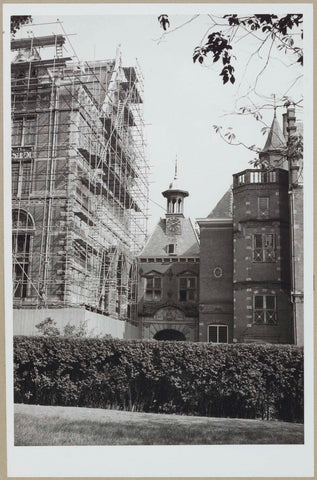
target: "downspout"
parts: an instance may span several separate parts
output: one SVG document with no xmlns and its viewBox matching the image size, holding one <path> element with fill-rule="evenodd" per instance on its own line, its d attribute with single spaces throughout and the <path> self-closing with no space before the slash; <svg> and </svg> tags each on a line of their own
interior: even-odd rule
<svg viewBox="0 0 317 480">
<path fill-rule="evenodd" d="M 297 315 L 296 302 L 294 294 L 296 291 L 295 259 L 294 225 L 294 188 L 295 184 L 293 163 L 288 151 L 289 184 L 288 194 L 289 194 L 290 222 L 290 235 L 291 277 L 291 296 L 293 319 L 293 338 L 294 344 L 297 344 Z M 295 123 L 296 119 L 295 114 L 295 108 L 290 103 L 286 103 L 285 105 L 287 109 L 286 114 L 287 136 L 287 144 L 288 150 L 291 146 L 291 136 L 295 134 L 296 130 L 296 126 Z"/>
</svg>

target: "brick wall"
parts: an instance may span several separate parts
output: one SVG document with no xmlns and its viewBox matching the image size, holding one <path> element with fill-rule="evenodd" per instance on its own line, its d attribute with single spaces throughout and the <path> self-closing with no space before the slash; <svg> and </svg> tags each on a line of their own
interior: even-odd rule
<svg viewBox="0 0 317 480">
<path fill-rule="evenodd" d="M 208 341 L 208 325 L 228 325 L 228 341 L 232 343 L 233 335 L 233 320 L 232 301 L 233 297 L 232 280 L 232 266 L 233 262 L 232 253 L 232 223 L 230 219 L 223 223 L 216 220 L 208 219 L 198 223 L 200 224 L 200 294 L 199 317 L 199 341 Z"/>
</svg>

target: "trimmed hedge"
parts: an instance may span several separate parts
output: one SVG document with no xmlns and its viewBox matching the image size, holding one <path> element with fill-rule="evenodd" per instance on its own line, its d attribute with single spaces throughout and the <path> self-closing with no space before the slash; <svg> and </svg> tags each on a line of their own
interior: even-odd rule
<svg viewBox="0 0 317 480">
<path fill-rule="evenodd" d="M 15 337 L 14 345 L 15 402 L 20 403 L 125 409 L 138 411 L 174 413 L 227 417 L 274 419 L 303 422 L 303 349 L 288 345 L 257 345 L 253 344 L 219 345 L 203 343 L 134 341 L 53 337 Z"/>
</svg>

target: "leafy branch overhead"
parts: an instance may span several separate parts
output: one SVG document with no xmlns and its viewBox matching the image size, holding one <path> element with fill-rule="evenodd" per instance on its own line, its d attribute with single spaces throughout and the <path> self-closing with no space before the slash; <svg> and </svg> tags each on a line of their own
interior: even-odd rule
<svg viewBox="0 0 317 480">
<path fill-rule="evenodd" d="M 165 31 L 170 27 L 170 23 L 168 17 L 168 15 L 164 14 L 163 14 L 159 16 L 158 19 L 159 22 L 164 31 Z"/>
<path fill-rule="evenodd" d="M 23 25 L 28 24 L 32 22 L 32 16 L 30 15 L 23 15 L 21 16 L 11 16 L 10 25 L 10 32 L 13 37 L 20 28 Z"/>
<path fill-rule="evenodd" d="M 235 14 L 224 15 L 220 20 L 215 20 L 213 16 L 209 15 L 211 23 L 209 31 L 217 26 L 217 31 L 208 34 L 201 44 L 194 49 L 193 56 L 193 63 L 198 62 L 202 65 L 208 56 L 211 56 L 213 63 L 220 61 L 222 62 L 222 68 L 219 75 L 222 77 L 223 84 L 230 82 L 235 84 L 235 68 L 231 63 L 236 57 L 232 54 L 233 46 L 239 29 L 246 35 L 251 34 L 256 37 L 261 47 L 270 37 L 272 43 L 276 42 L 277 49 L 286 53 L 293 53 L 296 57 L 296 62 L 303 66 L 303 49 L 295 43 L 292 33 L 296 28 L 300 30 L 298 39 L 303 40 L 303 31 L 300 27 L 303 22 L 303 14 L 288 14 L 282 17 L 271 14 L 255 14 L 248 16 L 239 16 Z M 158 17 L 159 22 L 165 33 L 170 26 L 169 16 L 165 14 Z M 219 26 L 224 27 L 218 31 Z"/>
</svg>

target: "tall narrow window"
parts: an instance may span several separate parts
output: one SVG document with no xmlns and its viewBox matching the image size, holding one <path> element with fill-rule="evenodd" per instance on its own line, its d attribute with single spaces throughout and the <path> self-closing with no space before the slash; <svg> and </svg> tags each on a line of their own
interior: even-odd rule
<svg viewBox="0 0 317 480">
<path fill-rule="evenodd" d="M 228 326 L 226 325 L 209 325 L 208 328 L 208 341 L 214 343 L 228 343 Z"/>
<path fill-rule="evenodd" d="M 269 234 L 257 234 L 253 235 L 253 262 L 276 262 L 275 247 L 275 234 Z"/>
<path fill-rule="evenodd" d="M 266 324 L 273 325 L 277 323 L 276 300 L 276 295 L 254 295 L 254 323 L 261 324 Z"/>
<path fill-rule="evenodd" d="M 176 253 L 175 244 L 169 244 L 168 247 L 168 254 L 174 254 Z"/>
<path fill-rule="evenodd" d="M 152 276 L 146 278 L 145 299 L 145 300 L 150 301 L 157 301 L 161 299 L 162 295 L 162 278 L 158 276 Z"/>
<path fill-rule="evenodd" d="M 196 299 L 196 277 L 180 277 L 179 280 L 179 300 L 182 301 L 195 301 Z"/>
<path fill-rule="evenodd" d="M 33 161 L 27 160 L 21 160 L 17 161 L 12 161 L 12 195 L 19 197 L 22 195 L 26 195 L 30 194 L 31 190 L 32 180 L 32 173 Z"/>
<path fill-rule="evenodd" d="M 14 298 L 23 298 L 27 297 L 28 293 L 30 263 L 31 243 L 31 238 L 34 227 L 31 217 L 23 210 L 14 210 L 12 214 L 12 224 L 13 228 L 12 237 L 13 272 L 13 292 Z"/>
<path fill-rule="evenodd" d="M 36 116 L 26 116 L 19 118 L 13 119 L 12 126 L 12 146 L 35 146 L 36 122 Z"/>
<path fill-rule="evenodd" d="M 258 197 L 258 218 L 268 218 L 269 216 L 269 197 Z"/>
</svg>

